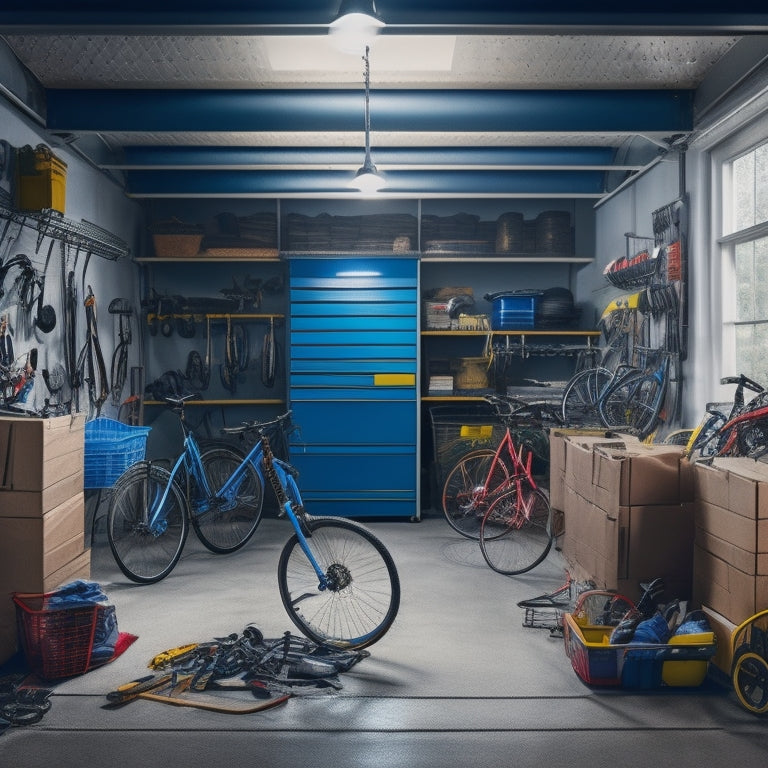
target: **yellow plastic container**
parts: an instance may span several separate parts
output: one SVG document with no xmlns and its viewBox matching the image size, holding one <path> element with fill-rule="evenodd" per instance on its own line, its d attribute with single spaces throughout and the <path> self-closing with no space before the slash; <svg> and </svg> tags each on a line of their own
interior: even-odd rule
<svg viewBox="0 0 768 768">
<path fill-rule="evenodd" d="M 706 678 L 709 661 L 705 659 L 692 659 L 677 661 L 664 661 L 662 665 L 662 682 L 669 686 L 686 686 L 695 687 L 701 685 Z M 685 635 L 675 635 L 668 641 L 668 646 L 681 646 L 710 645 L 715 646 L 716 640 L 713 632 L 704 632 Z"/>
<path fill-rule="evenodd" d="M 16 192 L 16 206 L 21 211 L 37 211 L 49 209 L 64 213 L 66 198 L 66 183 L 67 167 L 66 163 L 54 155 L 50 148 L 42 144 L 33 149 L 28 145 L 19 149 L 17 153 Z"/>
</svg>

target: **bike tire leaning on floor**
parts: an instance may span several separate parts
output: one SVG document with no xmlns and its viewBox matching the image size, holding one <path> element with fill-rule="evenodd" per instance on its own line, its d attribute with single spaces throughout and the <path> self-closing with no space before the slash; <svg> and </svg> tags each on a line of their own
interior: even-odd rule
<svg viewBox="0 0 768 768">
<path fill-rule="evenodd" d="M 107 521 L 107 533 L 111 550 L 119 568 L 131 581 L 144 584 L 154 583 L 163 579 L 173 570 L 181 555 L 189 530 L 185 496 L 178 484 L 172 481 L 169 470 L 148 461 L 140 461 L 128 468 L 116 481 L 111 492 Z M 150 517 L 154 508 L 160 501 L 167 488 L 168 493 L 164 506 L 162 520 L 154 529 L 150 524 Z"/>
<path fill-rule="evenodd" d="M 484 559 L 491 569 L 503 575 L 517 575 L 532 570 L 544 560 L 550 551 L 553 540 L 551 507 L 545 494 L 539 489 L 534 489 L 523 486 L 521 492 L 523 496 L 522 501 L 518 503 L 518 489 L 514 487 L 501 494 L 489 507 L 482 521 L 480 532 L 480 546 Z"/>
<path fill-rule="evenodd" d="M 471 451 L 461 458 L 450 471 L 444 483 L 441 500 L 443 513 L 450 526 L 461 535 L 475 540 L 479 539 L 481 521 L 496 490 L 502 486 L 506 487 L 511 473 L 500 456 L 486 489 L 486 483 L 496 452 L 490 448 Z"/>
<path fill-rule="evenodd" d="M 249 463 L 244 468 L 242 477 L 225 498 L 216 501 L 203 497 L 196 503 L 192 493 L 191 510 L 192 526 L 199 540 L 210 551 L 217 554 L 228 554 L 242 547 L 253 535 L 261 520 L 264 500 L 264 488 L 262 480 L 255 468 Z M 242 463 L 243 455 L 227 447 L 218 447 L 202 452 L 201 459 L 210 492 L 214 495 L 220 490 Z"/>
<path fill-rule="evenodd" d="M 303 523 L 308 545 L 330 584 L 325 590 L 318 589 L 318 577 L 301 546 L 298 535 L 294 533 L 284 546 L 278 564 L 278 580 L 281 599 L 290 618 L 303 634 L 315 642 L 342 648 L 362 649 L 376 642 L 389 630 L 398 613 L 400 601 L 400 581 L 394 561 L 383 543 L 367 528 L 351 520 L 327 517 L 307 517 Z"/>
</svg>

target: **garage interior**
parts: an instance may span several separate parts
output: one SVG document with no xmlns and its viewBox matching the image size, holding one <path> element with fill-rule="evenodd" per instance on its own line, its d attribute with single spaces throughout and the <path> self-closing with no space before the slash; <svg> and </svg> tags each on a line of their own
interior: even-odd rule
<svg viewBox="0 0 768 768">
<path fill-rule="evenodd" d="M 51 709 L 39 723 L 0 734 L 0 756 L 11 765 L 79 765 L 85 759 L 216 765 L 244 756 L 265 764 L 489 765 L 567 760 L 578 765 L 719 764 L 736 756 L 747 766 L 764 763 L 764 722 L 741 708 L 728 678 L 730 629 L 765 607 L 762 528 L 763 461 L 690 468 L 675 447 L 647 446 L 625 434 L 555 434 L 541 482 L 565 527 L 545 561 L 527 574 L 505 577 L 489 570 L 476 543 L 448 527 L 441 509 L 440 416 L 456 414 L 466 424 L 487 392 L 521 394 L 533 383 L 557 403 L 577 356 L 605 343 L 604 310 L 638 291 L 609 280 L 611 264 L 658 238 L 661 214 L 674 211 L 682 269 L 676 274 L 674 326 L 654 324 L 636 348 L 674 342 L 676 401 L 661 435 L 697 425 L 708 403 L 732 399 L 732 387 L 719 384 L 749 363 L 756 379 L 763 370 L 759 316 L 746 343 L 734 308 L 742 287 L 729 267 L 739 246 L 766 236 L 763 146 L 768 132 L 768 13 L 737 3 L 727 8 L 548 4 L 377 1 L 378 30 L 345 38 L 331 24 L 349 2 L 221 3 L 55 3 L 33 0 L 0 8 L 0 264 L 24 253 L 37 278 L 34 308 L 26 307 L 7 269 L 0 313 L 23 369 L 33 351 L 37 374 L 23 414 L 12 408 L 8 424 L 50 411 L 65 432 L 42 436 L 50 464 L 6 425 L 0 435 L 5 474 L 0 496 L 3 662 L 12 659 L 17 640 L 11 592 L 47 592 L 77 577 L 100 582 L 135 643 L 109 665 L 55 685 Z M 395 625 L 333 693 L 295 695 L 280 708 L 240 717 L 142 701 L 104 710 L 105 693 L 144 674 L 147 660 L 166 648 L 228 635 L 253 622 L 270 638 L 290 629 L 273 574 L 289 527 L 268 508 L 251 544 L 234 554 L 216 558 L 190 536 L 175 572 L 156 585 L 133 585 L 118 571 L 105 532 L 111 480 L 90 479 L 81 436 L 98 417 L 149 427 L 147 458 L 177 456 L 182 447 L 176 418 L 161 403 L 174 371 L 191 387 L 193 352 L 208 370 L 200 400 L 187 410 L 204 437 L 251 418 L 270 418 L 290 408 L 305 432 L 290 445 L 310 510 L 362 520 L 387 544 L 399 568 L 403 601 Z M 575 673 L 561 638 L 525 625 L 518 601 L 556 589 L 566 571 L 632 595 L 661 568 L 673 596 L 711 608 L 719 649 L 706 681 L 696 688 L 636 690 L 586 685 Z M 570 292 L 576 309 L 564 326 L 493 327 L 493 333 L 446 334 L 425 309 L 443 296 L 471 296 L 471 317 L 491 315 L 497 290 L 528 298 L 552 289 Z M 96 297 L 100 346 L 107 367 L 126 340 L 123 377 L 73 382 L 71 369 L 88 340 L 85 313 L 70 340 L 66 296 Z M 350 313 L 368 324 L 320 326 L 329 278 L 379 269 L 385 300 L 361 298 Z M 735 159 L 755 155 L 754 189 L 740 191 L 755 216 L 745 223 L 728 206 Z M 19 195 L 28 154 L 63 174 Z M 553 217 L 567 220 L 564 246 L 525 244 Z M 232 374 L 227 349 L 235 314 L 251 360 Z M 491 379 L 459 387 L 473 361 L 487 358 L 486 337 L 495 343 Z M 371 162 L 384 183 L 376 192 L 359 192 L 349 184 Z M 68 519 L 55 555 L 46 543 L 53 509 Z M 157 249 L 180 236 L 195 243 L 189 256 Z M 56 503 L 46 497 L 51 472 L 61 473 Z M 379 366 L 370 386 L 359 378 L 372 358 Z M 271 334 L 277 353 L 266 371 L 266 339 Z M 500 239 L 506 226 L 517 227 L 514 245 Z M 638 482 L 646 458 L 655 472 Z"/>
</svg>

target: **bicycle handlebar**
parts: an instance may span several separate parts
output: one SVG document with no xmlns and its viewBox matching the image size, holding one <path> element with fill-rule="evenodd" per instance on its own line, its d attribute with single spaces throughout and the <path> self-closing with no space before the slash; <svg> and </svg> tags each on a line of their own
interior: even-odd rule
<svg viewBox="0 0 768 768">
<path fill-rule="evenodd" d="M 725 377 L 720 380 L 720 384 L 737 384 L 757 393 L 764 391 L 764 387 L 758 383 L 742 374 L 741 375 Z"/>
<path fill-rule="evenodd" d="M 293 410 L 289 410 L 272 420 L 264 422 L 258 421 L 246 421 L 235 427 L 222 427 L 221 432 L 225 434 L 234 435 L 254 431 L 261 433 L 273 427 L 282 426 L 285 421 L 289 420 Z"/>
</svg>

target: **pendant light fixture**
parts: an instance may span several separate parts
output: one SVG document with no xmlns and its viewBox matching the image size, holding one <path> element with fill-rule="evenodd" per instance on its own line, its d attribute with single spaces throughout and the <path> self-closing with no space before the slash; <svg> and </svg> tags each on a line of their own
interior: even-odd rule
<svg viewBox="0 0 768 768">
<path fill-rule="evenodd" d="M 364 59 L 365 64 L 364 79 L 365 85 L 365 152 L 364 163 L 358 170 L 349 185 L 363 192 L 370 193 L 378 191 L 385 183 L 384 179 L 379 173 L 371 158 L 370 143 L 370 102 L 369 98 L 370 82 L 369 47 L 366 45 Z"/>
<path fill-rule="evenodd" d="M 335 44 L 341 51 L 358 54 L 364 46 L 369 46 L 380 30 L 386 25 L 377 12 L 374 0 L 342 0 L 338 13 L 329 26 L 329 32 L 333 35 Z"/>
</svg>

